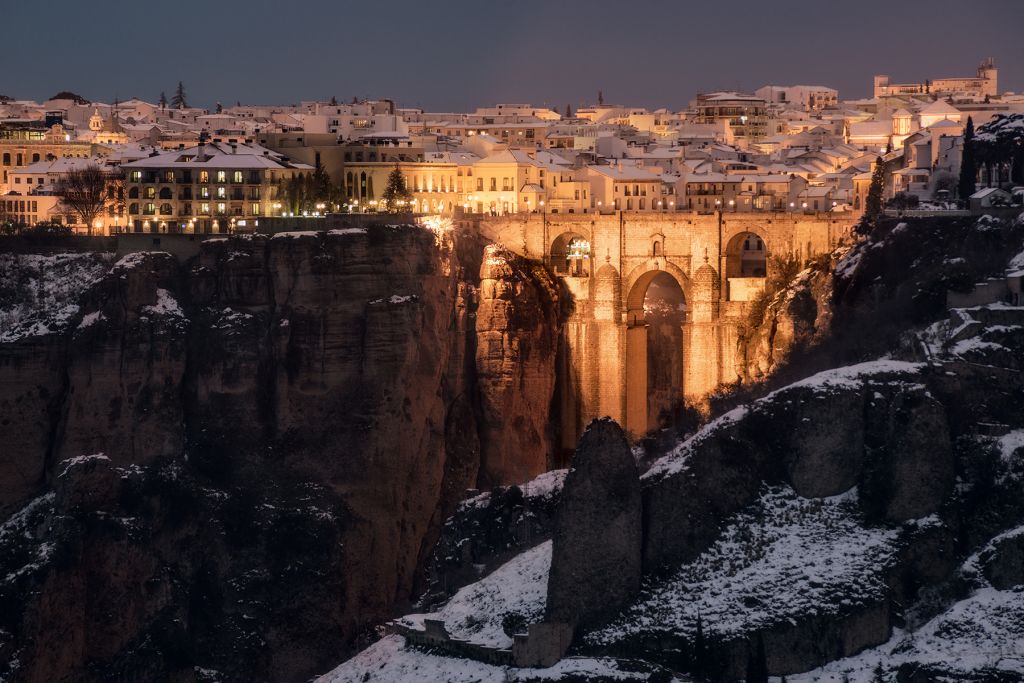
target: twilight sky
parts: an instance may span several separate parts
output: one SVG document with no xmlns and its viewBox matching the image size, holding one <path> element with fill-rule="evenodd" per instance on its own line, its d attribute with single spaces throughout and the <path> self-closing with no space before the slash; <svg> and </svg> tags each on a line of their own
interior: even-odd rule
<svg viewBox="0 0 1024 683">
<path fill-rule="evenodd" d="M 680 109 L 700 90 L 751 89 L 767 84 L 820 84 L 838 88 L 842 97 L 868 96 L 874 73 L 887 73 L 897 82 L 972 74 L 981 57 L 993 56 L 1000 70 L 1000 90 L 1024 91 L 1024 0 L 775 0 L 380 0 L 173 0 L 169 2 L 129 0 L 25 2 L 4 9 L 7 30 L 0 65 L 0 94 L 43 101 L 64 88 L 103 102 L 136 96 L 153 102 L 184 80 L 191 104 L 287 103 L 316 98 L 389 97 L 401 104 L 437 111 L 465 110 L 498 102 L 528 102 L 561 108 L 593 102 L 600 88 L 607 102 Z"/>
</svg>

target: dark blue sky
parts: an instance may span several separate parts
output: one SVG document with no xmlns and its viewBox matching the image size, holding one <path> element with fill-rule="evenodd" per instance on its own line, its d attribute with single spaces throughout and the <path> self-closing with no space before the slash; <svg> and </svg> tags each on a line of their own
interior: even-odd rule
<svg viewBox="0 0 1024 683">
<path fill-rule="evenodd" d="M 842 97 L 868 96 L 873 73 L 888 73 L 896 81 L 971 74 L 980 58 L 992 55 L 1000 68 L 1000 90 L 1024 91 L 1024 0 L 850 0 L 778 0 L 774 2 L 742 0 L 385 0 L 173 0 L 165 2 L 111 0 L 31 2 L 26 0 L 4 8 L 6 25 L 0 80 L 0 94 L 42 100 L 65 88 L 97 101 L 136 96 L 155 102 L 162 89 L 170 96 L 178 80 L 184 81 L 192 104 L 286 103 L 315 98 L 391 97 L 403 105 L 439 110 L 461 110 L 502 101 L 566 106 L 593 102 L 600 88 L 609 102 L 679 109 L 699 90 L 733 88 L 752 89 L 768 83 L 837 86 Z"/>
</svg>

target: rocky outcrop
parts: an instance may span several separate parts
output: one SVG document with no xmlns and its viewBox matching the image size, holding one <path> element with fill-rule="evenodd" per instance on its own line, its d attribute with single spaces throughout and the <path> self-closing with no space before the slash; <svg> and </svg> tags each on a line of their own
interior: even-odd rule
<svg viewBox="0 0 1024 683">
<path fill-rule="evenodd" d="M 480 406 L 484 421 L 481 433 L 482 463 L 481 482 L 486 487 L 493 483 L 526 481 L 547 470 L 550 464 L 544 456 L 552 452 L 553 439 L 552 428 L 548 415 L 555 391 L 556 367 L 560 316 L 558 291 L 554 280 L 548 272 L 499 246 L 491 245 L 486 248 L 480 272 L 480 290 L 476 324 L 476 363 L 480 392 Z"/>
<path fill-rule="evenodd" d="M 945 383 L 944 372 L 931 373 L 916 364 L 882 361 L 819 374 L 722 416 L 644 474 L 644 571 L 657 572 L 693 559 L 715 539 L 723 521 L 754 501 L 762 483 L 783 481 L 804 497 L 834 496 L 858 485 L 862 506 L 871 519 L 895 523 L 936 513 L 952 492 L 954 461 L 944 407 L 928 394 L 927 383 Z"/>
<path fill-rule="evenodd" d="M 809 346 L 827 336 L 832 317 L 833 263 L 816 263 L 799 273 L 792 281 L 777 283 L 777 273 L 766 282 L 768 289 L 751 306 L 747 321 L 738 338 L 737 361 L 737 375 L 745 382 L 756 382 L 769 377 L 787 357 L 795 346 Z M 838 259 L 839 253 L 832 255 L 833 260 Z"/>
<path fill-rule="evenodd" d="M 1024 585 L 1024 527 L 1002 535 L 993 541 L 991 545 L 982 552 L 981 558 L 981 566 L 986 579 L 996 588 L 1002 590 L 1013 589 Z"/>
<path fill-rule="evenodd" d="M 611 420 L 605 419 L 592 422 L 581 438 L 565 482 L 556 516 L 547 596 L 546 621 L 577 626 L 594 624 L 614 614 L 639 593 L 642 570 L 640 552 L 642 543 L 640 483 L 634 459 L 623 431 Z"/>
<path fill-rule="evenodd" d="M 937 511 L 952 490 L 954 479 L 952 448 L 944 407 L 921 385 L 874 386 L 871 396 L 866 398 L 865 433 L 865 464 L 861 484 L 862 503 L 870 517 L 891 522 L 898 522 L 922 517 Z"/>
<path fill-rule="evenodd" d="M 208 240 L 195 260 L 180 266 L 167 254 L 130 254 L 85 292 L 67 329 L 0 345 L 0 383 L 12 412 L 30 426 L 0 456 L 2 505 L 15 506 L 52 485 L 66 520 L 54 515 L 31 551 L 0 555 L 5 571 L 18 571 L 17 559 L 52 550 L 27 573 L 0 629 L 15 636 L 0 648 L 21 652 L 19 680 L 79 680 L 125 672 L 168 671 L 190 680 L 195 665 L 238 679 L 300 680 L 324 668 L 414 596 L 422 567 L 443 523 L 468 488 L 545 470 L 551 441 L 548 417 L 553 391 L 553 353 L 558 337 L 557 300 L 548 274 L 517 261 L 504 269 L 483 269 L 489 292 L 482 343 L 475 330 L 482 245 L 447 231 L 408 226 L 374 227 Z M 112 622 L 101 603 L 68 593 L 97 585 L 125 610 Z M 48 660 L 35 648 L 64 639 L 67 631 L 75 634 L 64 656 Z M 487 395 L 488 419 L 478 410 L 479 395 Z M 66 604 L 71 618 L 54 611 Z"/>
</svg>

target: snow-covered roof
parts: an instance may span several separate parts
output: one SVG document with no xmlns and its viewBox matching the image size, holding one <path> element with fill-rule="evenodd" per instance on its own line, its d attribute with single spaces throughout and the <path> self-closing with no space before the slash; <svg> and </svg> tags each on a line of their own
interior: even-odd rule
<svg viewBox="0 0 1024 683">
<path fill-rule="evenodd" d="M 207 143 L 182 150 L 177 150 L 151 156 L 124 164 L 125 169 L 160 168 L 254 169 L 286 169 L 313 170 L 312 166 L 291 161 L 282 155 L 257 145 L 226 145 L 214 143 Z"/>
</svg>

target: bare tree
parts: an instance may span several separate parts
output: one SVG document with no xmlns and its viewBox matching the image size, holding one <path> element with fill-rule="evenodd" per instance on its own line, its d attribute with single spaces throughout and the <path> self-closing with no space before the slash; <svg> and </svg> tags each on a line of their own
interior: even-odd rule
<svg viewBox="0 0 1024 683">
<path fill-rule="evenodd" d="M 107 175 L 97 166 L 93 165 L 70 171 L 58 180 L 56 187 L 57 193 L 62 196 L 63 204 L 79 215 L 81 219 L 86 225 L 90 236 L 93 232 L 93 224 L 96 218 L 102 211 L 107 201 Z"/>
</svg>

